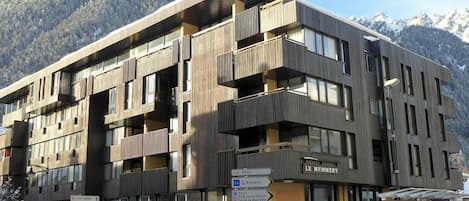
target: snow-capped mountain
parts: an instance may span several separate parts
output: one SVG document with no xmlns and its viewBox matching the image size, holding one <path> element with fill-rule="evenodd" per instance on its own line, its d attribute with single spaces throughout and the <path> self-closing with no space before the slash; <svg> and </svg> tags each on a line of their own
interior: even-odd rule
<svg viewBox="0 0 469 201">
<path fill-rule="evenodd" d="M 352 17 L 351 19 L 365 26 L 390 37 L 393 41 L 402 47 L 406 48 L 428 58 L 449 68 L 452 75 L 452 80 L 443 87 L 445 95 L 450 96 L 454 100 L 456 109 L 457 117 L 448 121 L 448 128 L 458 133 L 464 155 L 465 164 L 469 167 L 469 118 L 469 93 L 467 89 L 469 86 L 469 68 L 465 68 L 469 65 L 469 9 L 460 10 L 444 14 L 423 14 L 406 19 L 395 19 L 388 17 L 382 13 L 366 18 L 356 18 Z"/>
<path fill-rule="evenodd" d="M 429 15 L 425 13 L 406 19 L 395 19 L 388 17 L 383 13 L 379 13 L 371 17 L 367 18 L 360 17 L 362 18 L 351 17 L 351 19 L 367 26 L 378 31 L 389 35 L 392 37 L 397 33 L 403 30 L 403 28 L 410 26 L 420 26 L 445 30 L 457 36 L 462 40 L 469 43 L 469 9 L 464 9 L 462 10 L 455 10 L 455 11 L 443 14 L 435 14 Z"/>
</svg>

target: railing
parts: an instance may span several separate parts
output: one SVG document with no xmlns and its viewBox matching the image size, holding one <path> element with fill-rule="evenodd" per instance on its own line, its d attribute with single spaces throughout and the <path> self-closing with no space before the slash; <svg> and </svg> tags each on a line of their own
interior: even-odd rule
<svg viewBox="0 0 469 201">
<path fill-rule="evenodd" d="M 261 6 L 260 7 L 261 10 L 266 9 L 267 9 L 278 4 L 282 2 L 282 0 L 275 0 L 271 2 L 263 5 Z"/>
<path fill-rule="evenodd" d="M 262 46 L 273 41 L 286 38 L 284 35 L 279 35 L 267 40 L 250 45 L 240 49 L 238 49 L 232 52 L 235 54 L 238 54 L 253 48 L 257 47 Z"/>
<path fill-rule="evenodd" d="M 307 93 L 292 90 L 288 87 L 282 87 L 269 91 L 261 92 L 254 94 L 242 97 L 235 100 L 236 103 L 241 102 L 263 96 L 275 94 L 283 92 L 287 92 L 304 96 L 307 96 Z"/>
<path fill-rule="evenodd" d="M 282 143 L 271 144 L 245 148 L 239 149 L 237 150 L 238 154 L 244 154 L 255 153 L 272 151 L 279 150 L 291 150 L 306 151 L 310 151 L 311 147 L 308 145 L 301 144 L 289 142 L 280 142 Z"/>
</svg>

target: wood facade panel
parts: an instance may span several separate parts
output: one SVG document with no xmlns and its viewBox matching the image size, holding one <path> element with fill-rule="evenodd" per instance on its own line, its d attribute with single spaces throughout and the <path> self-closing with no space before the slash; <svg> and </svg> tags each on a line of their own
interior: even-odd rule
<svg viewBox="0 0 469 201">
<path fill-rule="evenodd" d="M 166 68 L 174 66 L 173 60 L 168 58 L 173 58 L 174 51 L 179 51 L 172 46 L 169 46 L 143 57 L 139 58 L 137 64 L 137 78 L 143 77 L 150 74 L 166 69 Z"/>
<path fill-rule="evenodd" d="M 234 72 L 233 57 L 233 53 L 231 52 L 219 56 L 217 57 L 218 73 L 218 83 L 220 84 L 228 82 L 232 82 L 234 78 Z"/>
<path fill-rule="evenodd" d="M 167 128 L 166 128 L 146 133 L 143 134 L 143 155 L 146 156 L 164 153 L 166 153 L 169 151 L 168 142 L 168 132 Z"/>
<path fill-rule="evenodd" d="M 181 42 L 182 47 L 181 60 L 183 61 L 187 60 L 191 58 L 191 37 L 190 35 L 186 35 L 182 37 L 182 44 Z"/>
<path fill-rule="evenodd" d="M 235 20 L 235 40 L 238 41 L 245 39 L 258 34 L 260 33 L 259 7 L 258 6 L 254 6 L 254 7 L 248 9 L 236 15 Z"/>
<path fill-rule="evenodd" d="M 287 2 L 283 3 L 280 0 L 277 4 L 266 7 L 260 7 L 260 32 L 264 33 L 293 23 L 297 22 L 297 14 L 296 9 L 297 5 L 296 1 Z"/>
<path fill-rule="evenodd" d="M 179 50 L 180 52 L 179 46 L 180 48 L 179 44 L 179 40 L 175 40 L 172 45 L 173 49 L 172 56 L 172 62 L 173 64 L 177 64 L 179 61 Z"/>
<path fill-rule="evenodd" d="M 125 160 L 140 157 L 144 156 L 143 155 L 143 137 L 142 133 L 137 135 L 129 136 L 130 137 L 125 137 L 121 142 L 121 159 Z"/>
</svg>

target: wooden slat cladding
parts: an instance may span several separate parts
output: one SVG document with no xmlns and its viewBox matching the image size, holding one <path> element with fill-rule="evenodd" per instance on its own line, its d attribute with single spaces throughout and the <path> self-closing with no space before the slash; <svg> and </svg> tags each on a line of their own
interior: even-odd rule
<svg viewBox="0 0 469 201">
<path fill-rule="evenodd" d="M 264 8 L 260 7 L 260 32 L 267 32 L 272 30 L 278 28 L 297 22 L 297 10 L 296 12 L 297 5 L 297 1 L 292 1 L 287 3 L 282 3 L 280 2 L 274 5 Z"/>
<path fill-rule="evenodd" d="M 172 58 L 172 62 L 173 64 L 177 64 L 179 61 L 179 40 L 175 40 L 174 42 L 173 40 L 172 48 L 173 46 Z"/>
<path fill-rule="evenodd" d="M 234 150 L 230 150 L 226 151 L 222 151 L 218 152 L 218 180 L 217 186 L 230 186 L 231 180 L 231 171 L 232 169 L 236 169 L 236 154 Z"/>
<path fill-rule="evenodd" d="M 142 194 L 140 195 L 150 195 L 160 193 L 168 192 L 168 169 L 166 168 L 158 168 L 160 169 L 150 170 L 142 172 L 142 181 L 143 185 L 142 190 Z"/>
<path fill-rule="evenodd" d="M 184 35 L 182 39 L 182 49 L 181 60 L 187 60 L 191 58 L 191 36 L 189 35 Z"/>
<path fill-rule="evenodd" d="M 122 67 L 123 71 L 123 82 L 128 82 L 133 80 L 136 79 L 136 74 L 137 62 L 136 58 L 132 58 L 129 60 L 124 62 Z"/>
<path fill-rule="evenodd" d="M 219 115 L 218 122 L 218 132 L 223 132 L 232 131 L 235 129 L 234 108 L 234 101 L 230 101 L 222 102 L 218 104 L 218 117 Z"/>
<path fill-rule="evenodd" d="M 456 117 L 455 105 L 453 100 L 449 97 L 447 96 L 443 96 L 443 102 L 445 111 L 445 115 L 452 118 Z"/>
<path fill-rule="evenodd" d="M 235 128 L 236 130 L 274 123 L 286 121 L 309 125 L 314 125 L 326 128 L 334 128 L 340 130 L 345 130 L 345 119 L 340 117 L 345 117 L 345 110 L 342 108 L 328 105 L 312 101 L 309 97 L 285 91 L 278 93 L 254 98 L 242 101 L 234 104 L 234 116 Z M 219 113 L 221 119 L 220 122 L 224 122 L 233 121 L 233 115 L 228 112 Z M 229 104 L 231 102 L 219 103 L 219 109 L 228 110 Z M 228 126 L 225 126 L 220 129 L 228 129 Z M 231 130 L 222 130 L 226 132 Z"/>
<path fill-rule="evenodd" d="M 94 82 L 94 76 L 92 75 L 90 75 L 87 80 L 87 88 L 86 92 L 87 96 L 91 96 L 93 94 Z"/>
<path fill-rule="evenodd" d="M 163 153 L 167 153 L 168 151 L 168 132 L 166 128 L 162 129 L 146 133 L 143 134 L 143 155 L 146 156 L 158 154 Z"/>
<path fill-rule="evenodd" d="M 237 168 L 263 168 L 268 167 L 274 170 L 271 175 L 271 178 L 276 180 L 285 179 L 305 179 L 318 181 L 343 182 L 358 176 L 357 174 L 354 175 L 346 174 L 348 169 L 348 157 L 330 155 L 318 153 L 305 152 L 290 150 L 281 150 L 272 152 L 256 153 L 237 156 Z M 336 174 L 304 174 L 301 168 L 305 161 L 300 159 L 304 157 L 311 157 L 319 159 L 323 163 L 322 166 L 326 166 L 337 167 L 340 171 Z"/>
<path fill-rule="evenodd" d="M 342 82 L 344 79 L 341 68 L 341 62 L 310 52 L 305 46 L 280 37 L 275 39 L 268 41 L 253 47 L 248 48 L 234 54 L 234 80 L 245 78 L 254 75 L 283 67 L 296 71 L 301 72 L 326 79 L 335 82 Z M 224 81 L 224 78 L 229 76 L 230 71 L 225 69 L 224 60 L 221 60 L 218 68 L 222 68 L 219 73 L 219 79 Z"/>
<path fill-rule="evenodd" d="M 87 82 L 87 78 L 84 78 L 80 80 L 79 83 L 79 87 L 80 91 L 78 99 L 82 99 L 86 97 Z"/>
<path fill-rule="evenodd" d="M 122 67 L 122 78 L 123 82 L 127 82 L 129 80 L 128 76 L 129 66 L 129 61 L 124 61 Z"/>
<path fill-rule="evenodd" d="M 260 33 L 259 11 L 259 6 L 255 6 L 238 14 L 235 19 L 235 37 L 236 41 L 239 41 L 250 37 Z"/>
<path fill-rule="evenodd" d="M 142 141 L 143 136 L 142 133 L 137 135 L 130 136 L 123 139 L 122 138 L 121 149 L 121 158 L 124 160 L 133 158 L 142 157 L 143 155 Z"/>
<path fill-rule="evenodd" d="M 218 73 L 217 77 L 217 82 L 220 84 L 228 82 L 233 81 L 234 78 L 233 53 L 231 52 L 224 54 L 217 57 Z"/>
<path fill-rule="evenodd" d="M 170 46 L 163 49 L 157 51 L 146 56 L 142 57 L 138 59 L 138 66 L 137 77 L 142 77 L 150 74 L 156 72 L 160 71 L 169 67 L 174 66 L 173 60 L 171 58 L 173 57 L 174 51 L 178 51 L 179 50 L 174 50 L 173 46 Z"/>
<path fill-rule="evenodd" d="M 142 189 L 142 174 L 141 172 L 137 172 L 135 173 L 131 173 L 121 174 L 120 179 L 120 196 L 130 196 L 141 195 Z"/>
<path fill-rule="evenodd" d="M 234 147 L 234 137 L 227 135 L 220 135 L 218 132 L 218 120 L 217 107 L 219 102 L 233 99 L 234 95 L 234 90 L 227 87 L 218 85 L 217 80 L 217 56 L 231 51 L 234 43 L 234 22 L 229 22 L 221 26 L 192 38 L 192 74 L 191 114 L 191 119 L 189 131 L 181 140 L 180 148 L 184 144 L 191 144 L 193 153 L 198 153 L 193 156 L 193 161 L 197 161 L 197 166 L 191 169 L 191 176 L 183 179 L 181 174 L 178 174 L 178 190 L 191 189 L 198 189 L 210 187 L 215 187 L 218 181 L 216 173 L 218 168 L 217 157 L 218 150 L 225 150 Z"/>
</svg>

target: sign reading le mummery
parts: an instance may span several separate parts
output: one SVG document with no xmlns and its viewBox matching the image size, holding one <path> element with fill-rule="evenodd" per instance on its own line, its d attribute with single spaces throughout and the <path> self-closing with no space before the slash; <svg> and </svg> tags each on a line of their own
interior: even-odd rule
<svg viewBox="0 0 469 201">
<path fill-rule="evenodd" d="M 319 173 L 334 174 L 338 174 L 338 168 L 336 167 L 327 167 L 315 166 L 311 164 L 303 164 L 303 173 Z"/>
</svg>

